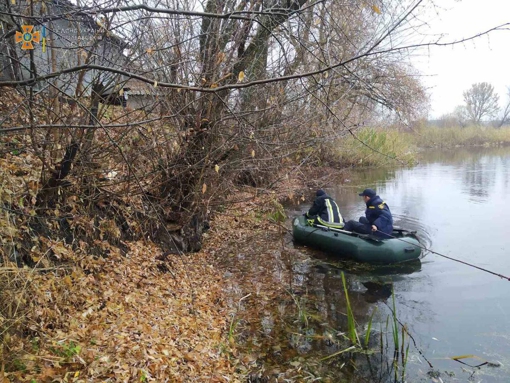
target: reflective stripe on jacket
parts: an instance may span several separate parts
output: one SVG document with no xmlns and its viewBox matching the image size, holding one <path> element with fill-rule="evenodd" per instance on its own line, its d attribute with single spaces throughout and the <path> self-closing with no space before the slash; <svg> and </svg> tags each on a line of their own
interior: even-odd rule
<svg viewBox="0 0 510 383">
<path fill-rule="evenodd" d="M 317 197 L 314 201 L 313 205 L 308 212 L 307 215 L 308 218 L 316 218 L 319 223 L 326 226 L 336 228 L 344 228 L 344 222 L 338 206 L 334 200 L 330 197 L 325 194 L 324 195 Z"/>
</svg>

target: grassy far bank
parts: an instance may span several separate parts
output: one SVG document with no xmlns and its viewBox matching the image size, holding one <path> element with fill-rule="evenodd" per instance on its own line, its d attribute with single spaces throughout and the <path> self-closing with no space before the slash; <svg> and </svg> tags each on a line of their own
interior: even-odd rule
<svg viewBox="0 0 510 383">
<path fill-rule="evenodd" d="M 350 166 L 354 167 L 365 166 L 380 166 L 400 164 L 405 165 L 413 165 L 415 162 L 415 157 L 416 147 L 408 136 L 396 130 L 382 129 L 365 128 L 355 131 L 356 138 L 351 135 L 344 137 L 333 142 L 329 148 L 333 161 L 337 162 L 342 166 Z"/>
<path fill-rule="evenodd" d="M 401 131 L 394 129 L 363 128 L 355 131 L 357 139 L 350 135 L 334 141 L 329 147 L 330 159 L 345 166 L 364 166 L 413 165 L 416 161 L 416 153 L 422 148 L 447 148 L 481 146 L 505 146 L 510 145 L 510 127 L 501 128 L 479 127 L 474 126 L 466 127 L 453 127 L 441 128 L 424 126 L 411 131 Z"/>
<path fill-rule="evenodd" d="M 510 145 L 510 127 L 500 128 L 470 126 L 468 127 L 449 127 L 445 128 L 431 127 L 423 127 L 415 130 L 415 132 L 407 133 L 414 144 L 419 147 L 426 148 L 449 148 L 459 146 L 489 146 Z"/>
</svg>

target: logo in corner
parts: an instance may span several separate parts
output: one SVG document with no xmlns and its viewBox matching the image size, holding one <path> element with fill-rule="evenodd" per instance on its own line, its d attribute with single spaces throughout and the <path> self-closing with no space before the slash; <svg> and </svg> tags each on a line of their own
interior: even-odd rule
<svg viewBox="0 0 510 383">
<path fill-rule="evenodd" d="M 39 43 L 41 40 L 40 32 L 38 31 L 33 32 L 34 26 L 30 25 L 21 25 L 22 32 L 17 31 L 15 37 L 16 43 L 22 43 L 21 50 L 30 50 L 34 49 L 34 45 L 31 43 Z"/>
</svg>

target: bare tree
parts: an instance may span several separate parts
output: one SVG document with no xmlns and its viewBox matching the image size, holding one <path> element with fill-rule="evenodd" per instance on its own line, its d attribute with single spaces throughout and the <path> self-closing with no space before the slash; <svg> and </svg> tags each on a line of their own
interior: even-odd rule
<svg viewBox="0 0 510 383">
<path fill-rule="evenodd" d="M 507 95 L 508 99 L 505 107 L 503 110 L 502 116 L 500 122 L 498 126 L 499 128 L 506 124 L 510 123 L 510 87 L 507 87 Z"/>
<path fill-rule="evenodd" d="M 439 126 L 443 128 L 454 127 L 465 127 L 467 123 L 468 119 L 467 111 L 465 105 L 457 105 L 453 111 L 453 112 L 442 115 L 439 119 Z"/>
<path fill-rule="evenodd" d="M 499 110 L 499 95 L 494 91 L 494 87 L 490 84 L 486 82 L 472 84 L 471 88 L 463 93 L 464 100 L 466 105 L 466 109 L 469 119 L 477 125 L 479 125 L 484 118 L 489 118 L 495 116 Z"/>
</svg>

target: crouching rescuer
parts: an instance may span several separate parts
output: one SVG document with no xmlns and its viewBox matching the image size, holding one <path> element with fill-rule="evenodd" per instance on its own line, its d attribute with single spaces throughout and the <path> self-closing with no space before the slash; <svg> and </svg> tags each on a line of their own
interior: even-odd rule
<svg viewBox="0 0 510 383">
<path fill-rule="evenodd" d="M 345 231 L 352 231 L 363 234 L 372 234 L 383 239 L 390 238 L 393 231 L 393 220 L 391 212 L 388 206 L 376 193 L 373 189 L 365 189 L 359 196 L 363 197 L 366 206 L 365 217 L 360 217 L 359 221 L 350 220 L 345 225 Z"/>
<path fill-rule="evenodd" d="M 310 226 L 316 224 L 333 228 L 342 229 L 344 226 L 344 222 L 337 203 L 320 188 L 316 193 L 316 197 L 312 206 L 307 213 L 304 214 Z"/>
</svg>

